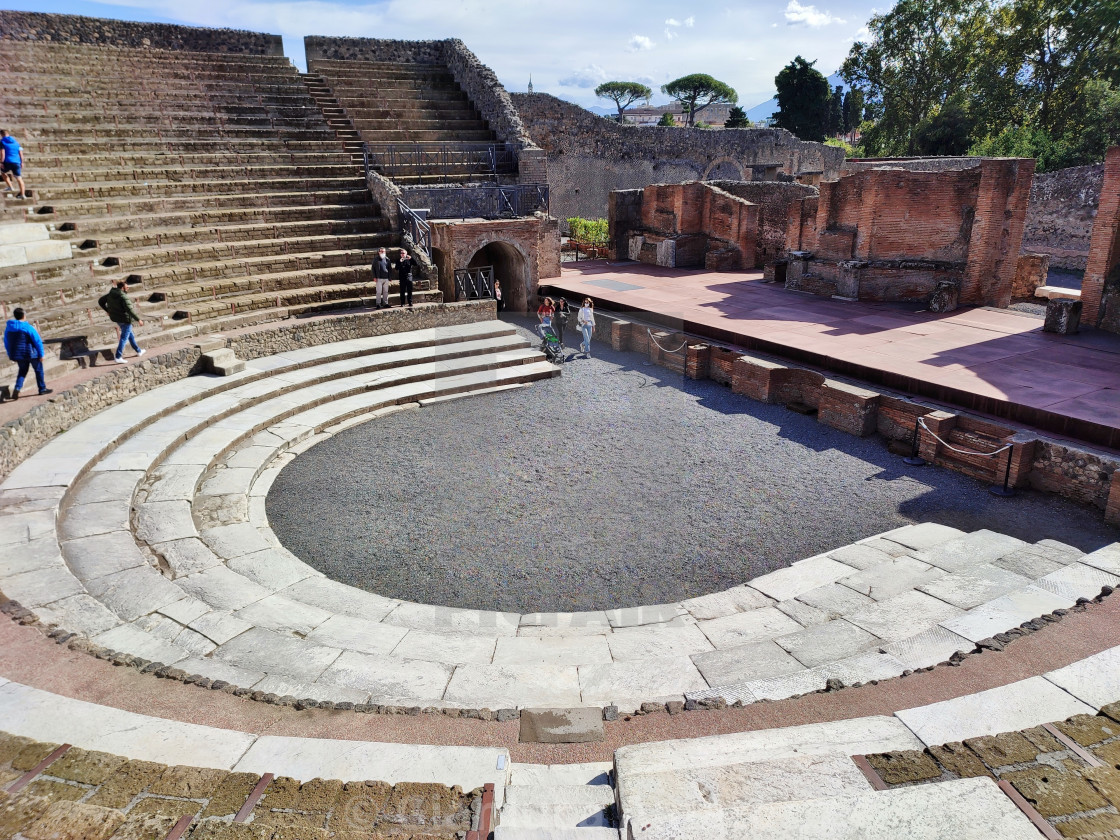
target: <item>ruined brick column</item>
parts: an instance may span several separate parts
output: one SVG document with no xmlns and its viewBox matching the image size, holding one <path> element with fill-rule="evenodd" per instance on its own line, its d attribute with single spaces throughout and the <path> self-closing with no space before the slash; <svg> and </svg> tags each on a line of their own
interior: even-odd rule
<svg viewBox="0 0 1120 840">
<path fill-rule="evenodd" d="M 960 304 L 1006 307 L 1010 304 L 1012 288 L 1021 244 L 1026 212 L 1035 165 L 1034 159 L 983 159 L 980 164 L 981 174 L 964 278 L 961 287 Z"/>
<path fill-rule="evenodd" d="M 1120 145 L 1109 148 L 1106 155 L 1103 180 L 1098 208 L 1091 236 L 1089 257 L 1082 285 L 1083 319 L 1086 324 L 1120 332 L 1116 326 L 1101 323 L 1102 310 L 1101 306 L 1105 288 L 1105 281 L 1109 274 L 1120 262 Z"/>
<path fill-rule="evenodd" d="M 709 379 L 709 370 L 711 347 L 705 344 L 688 345 L 686 352 L 685 374 L 688 378 L 696 380 Z"/>
<path fill-rule="evenodd" d="M 610 342 L 613 350 L 620 351 L 625 351 L 630 349 L 630 341 L 632 330 L 634 326 L 631 322 L 620 320 L 615 320 L 610 322 Z"/>
</svg>

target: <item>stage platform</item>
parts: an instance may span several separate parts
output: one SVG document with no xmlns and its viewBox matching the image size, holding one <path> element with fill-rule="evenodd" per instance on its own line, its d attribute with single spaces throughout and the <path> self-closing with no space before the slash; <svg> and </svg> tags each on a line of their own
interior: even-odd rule
<svg viewBox="0 0 1120 840">
<path fill-rule="evenodd" d="M 747 350 L 764 353 L 847 377 L 1113 450 L 1120 449 L 1120 336 L 1093 329 L 1069 337 L 1042 332 L 1043 319 L 1026 313 L 983 307 L 965 308 L 949 313 L 930 313 L 917 304 L 858 302 L 823 298 L 764 282 L 761 272 L 717 272 L 663 268 L 629 262 L 592 261 L 564 266 L 561 277 L 542 282 L 542 295 L 553 289 L 571 298 L 593 297 L 598 311 L 632 317 Z"/>
</svg>

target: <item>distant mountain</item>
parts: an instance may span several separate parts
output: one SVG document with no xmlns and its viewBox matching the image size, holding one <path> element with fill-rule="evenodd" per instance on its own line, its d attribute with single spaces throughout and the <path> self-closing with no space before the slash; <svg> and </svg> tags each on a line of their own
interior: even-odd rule
<svg viewBox="0 0 1120 840">
<path fill-rule="evenodd" d="M 760 122 L 770 119 L 774 113 L 778 110 L 778 104 L 775 97 L 769 100 L 746 110 L 746 117 L 753 122 Z M 830 89 L 834 88 L 838 85 L 846 90 L 846 85 L 838 72 L 827 77 Z"/>
</svg>

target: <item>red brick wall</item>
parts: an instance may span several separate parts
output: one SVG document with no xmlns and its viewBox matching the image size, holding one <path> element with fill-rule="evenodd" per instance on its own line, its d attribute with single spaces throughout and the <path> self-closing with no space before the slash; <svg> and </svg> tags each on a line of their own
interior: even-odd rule
<svg viewBox="0 0 1120 840">
<path fill-rule="evenodd" d="M 1005 307 L 1011 302 L 1011 290 L 1019 254 L 1035 163 L 1034 159 L 983 159 L 980 166 L 981 176 L 976 203 L 976 212 L 959 303 Z"/>
<path fill-rule="evenodd" d="M 1101 323 L 1101 306 L 1106 277 L 1120 261 L 1120 145 L 1109 149 L 1106 155 L 1101 195 L 1091 237 L 1089 258 L 1082 285 L 1083 321 L 1088 324 L 1120 331 L 1115 325 Z"/>
</svg>

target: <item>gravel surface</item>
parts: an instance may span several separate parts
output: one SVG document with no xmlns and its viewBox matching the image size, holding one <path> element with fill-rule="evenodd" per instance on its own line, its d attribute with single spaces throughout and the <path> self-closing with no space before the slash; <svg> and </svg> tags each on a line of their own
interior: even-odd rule
<svg viewBox="0 0 1120 840">
<path fill-rule="evenodd" d="M 1029 540 L 1054 538 L 1088 550 L 1116 540 L 1116 532 L 1103 524 L 1100 512 L 1027 491 L 1012 499 L 994 498 L 983 484 L 939 467 L 908 468 L 877 438 L 859 439 L 821 425 L 813 418 L 737 396 L 716 383 L 690 381 L 596 342 L 592 360 L 571 353 L 562 377 L 504 393 L 461 399 L 351 427 L 298 456 L 281 472 L 266 500 L 272 529 L 292 552 L 331 578 L 391 597 L 449 606 L 522 612 L 596 610 L 675 601 L 719 591 L 795 561 L 911 522 L 935 521 L 967 530 L 987 528 Z"/>
</svg>

